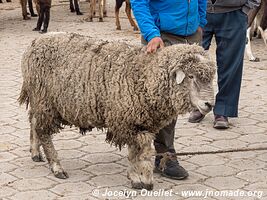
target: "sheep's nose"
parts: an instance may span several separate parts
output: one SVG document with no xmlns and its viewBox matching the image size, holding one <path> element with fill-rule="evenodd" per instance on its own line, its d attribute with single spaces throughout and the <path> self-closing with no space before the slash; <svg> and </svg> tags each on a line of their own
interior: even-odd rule
<svg viewBox="0 0 267 200">
<path fill-rule="evenodd" d="M 215 106 L 211 104 L 212 103 L 207 102 L 204 104 L 208 107 L 209 107 L 210 110 Z"/>
</svg>

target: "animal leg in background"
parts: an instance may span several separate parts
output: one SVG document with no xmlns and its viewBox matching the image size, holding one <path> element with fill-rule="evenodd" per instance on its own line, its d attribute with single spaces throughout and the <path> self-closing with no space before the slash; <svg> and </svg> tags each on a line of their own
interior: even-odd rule
<svg viewBox="0 0 267 200">
<path fill-rule="evenodd" d="M 142 189 L 144 188 L 148 190 L 152 190 L 153 188 L 153 165 L 151 160 L 154 153 L 154 151 L 152 148 L 152 144 L 151 144 L 154 138 L 152 134 L 147 132 L 143 132 L 145 133 L 138 133 L 137 135 L 136 144 L 129 145 L 128 148 L 128 158 L 130 162 L 130 167 L 127 173 L 128 178 L 131 180 L 132 187 L 136 189 Z"/>
<path fill-rule="evenodd" d="M 124 0 L 116 0 L 115 11 L 116 22 L 116 26 L 117 28 L 115 29 L 120 30 L 121 30 L 120 20 L 119 19 L 119 11 L 122 5 L 123 1 Z"/>
<path fill-rule="evenodd" d="M 90 1 L 89 16 L 88 21 L 92 22 L 93 21 L 94 11 L 95 13 L 96 0 L 90 0 Z"/>
<path fill-rule="evenodd" d="M 104 14 L 103 16 L 104 10 L 104 0 L 98 0 L 99 6 L 99 22 L 103 22 Z"/>
<path fill-rule="evenodd" d="M 107 13 L 106 4 L 106 0 L 103 0 L 104 9 L 103 14 L 104 17 L 107 17 Z"/>
<path fill-rule="evenodd" d="M 251 43 L 250 35 L 251 29 L 251 28 L 250 26 L 247 30 L 246 46 L 245 51 L 246 49 L 246 53 L 249 59 L 249 61 L 258 62 L 260 61 L 260 59 L 254 56 L 252 52 Z"/>
<path fill-rule="evenodd" d="M 131 12 L 131 8 L 130 1 L 128 0 L 125 1 L 126 3 L 125 11 L 126 13 L 130 23 L 133 28 L 134 31 L 138 31 L 138 28 L 135 22 L 132 17 Z"/>
</svg>

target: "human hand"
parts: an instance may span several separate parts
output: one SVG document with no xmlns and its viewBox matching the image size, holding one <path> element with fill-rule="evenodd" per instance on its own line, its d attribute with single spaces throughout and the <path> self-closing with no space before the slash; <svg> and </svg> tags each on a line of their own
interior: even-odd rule
<svg viewBox="0 0 267 200">
<path fill-rule="evenodd" d="M 198 31 L 201 35 L 202 37 L 203 33 L 203 28 L 199 26 L 197 30 L 197 33 Z"/>
<path fill-rule="evenodd" d="M 158 48 L 163 48 L 164 46 L 163 39 L 162 41 L 161 37 L 156 37 L 152 39 L 148 42 L 146 52 L 148 53 L 152 53 L 156 52 Z"/>
</svg>

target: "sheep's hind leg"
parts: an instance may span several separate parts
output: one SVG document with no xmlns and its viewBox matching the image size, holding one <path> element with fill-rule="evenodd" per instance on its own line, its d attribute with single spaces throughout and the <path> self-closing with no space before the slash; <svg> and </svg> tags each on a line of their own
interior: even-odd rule
<svg viewBox="0 0 267 200">
<path fill-rule="evenodd" d="M 44 162 L 43 156 L 42 155 L 40 149 L 41 144 L 38 136 L 36 132 L 36 118 L 33 117 L 31 120 L 31 124 L 30 137 L 30 147 L 31 157 L 34 162 Z"/>
<path fill-rule="evenodd" d="M 54 121 L 52 120 L 48 122 L 44 122 L 44 120 L 43 119 L 51 117 L 52 116 L 45 116 L 45 114 L 41 114 L 40 117 L 36 117 L 36 123 L 35 130 L 39 138 L 41 144 L 44 150 L 45 155 L 51 169 L 51 170 L 55 176 L 56 177 L 61 179 L 65 179 L 69 177 L 62 167 L 59 160 L 58 161 L 58 156 L 53 144 L 51 136 L 52 132 L 51 131 L 52 129 L 48 126 L 52 126 L 50 123 Z M 50 124 L 47 126 L 37 126 L 41 124 L 41 125 Z"/>
<path fill-rule="evenodd" d="M 143 189 L 152 190 L 153 188 L 153 167 L 151 159 L 154 152 L 151 145 L 153 138 L 153 134 L 146 132 L 142 133 L 137 134 L 136 144 L 130 145 L 128 147 L 128 158 L 130 162 L 130 168 L 128 171 L 128 177 L 131 181 L 132 187 L 136 189 Z"/>
</svg>

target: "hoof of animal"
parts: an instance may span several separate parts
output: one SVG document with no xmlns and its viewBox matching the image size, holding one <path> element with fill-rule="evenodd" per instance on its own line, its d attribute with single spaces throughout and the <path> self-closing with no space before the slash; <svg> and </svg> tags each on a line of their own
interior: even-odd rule
<svg viewBox="0 0 267 200">
<path fill-rule="evenodd" d="M 75 14 L 79 15 L 83 15 L 83 13 L 82 12 L 78 12 Z"/>
<path fill-rule="evenodd" d="M 103 14 L 104 17 L 107 17 L 107 11 L 104 11 Z"/>
<path fill-rule="evenodd" d="M 37 17 L 39 15 L 35 14 L 31 14 L 31 17 Z"/>
<path fill-rule="evenodd" d="M 132 187 L 132 188 L 136 189 L 140 189 L 153 190 L 153 184 L 144 184 L 143 182 L 139 182 L 135 183 L 133 182 L 131 183 Z"/>
<path fill-rule="evenodd" d="M 251 59 L 249 60 L 252 62 L 260 62 L 260 59 L 256 57 L 257 58 Z"/>
<path fill-rule="evenodd" d="M 63 171 L 60 171 L 58 172 L 53 172 L 55 176 L 56 177 L 60 179 L 66 179 L 70 177 L 68 175 L 67 172 Z"/>
<path fill-rule="evenodd" d="M 12 2 L 10 1 L 12 0 L 7 0 L 8 3 Z"/>
<path fill-rule="evenodd" d="M 88 22 L 93 22 L 93 18 L 91 17 L 89 17 L 84 20 Z"/>
<path fill-rule="evenodd" d="M 32 157 L 32 160 L 35 162 L 44 162 L 44 160 L 41 154 L 37 155 L 36 155 Z"/>
<path fill-rule="evenodd" d="M 121 30 L 121 27 L 119 26 L 117 26 L 116 30 Z"/>
<path fill-rule="evenodd" d="M 103 22 L 103 18 L 99 18 L 99 22 Z"/>
</svg>

